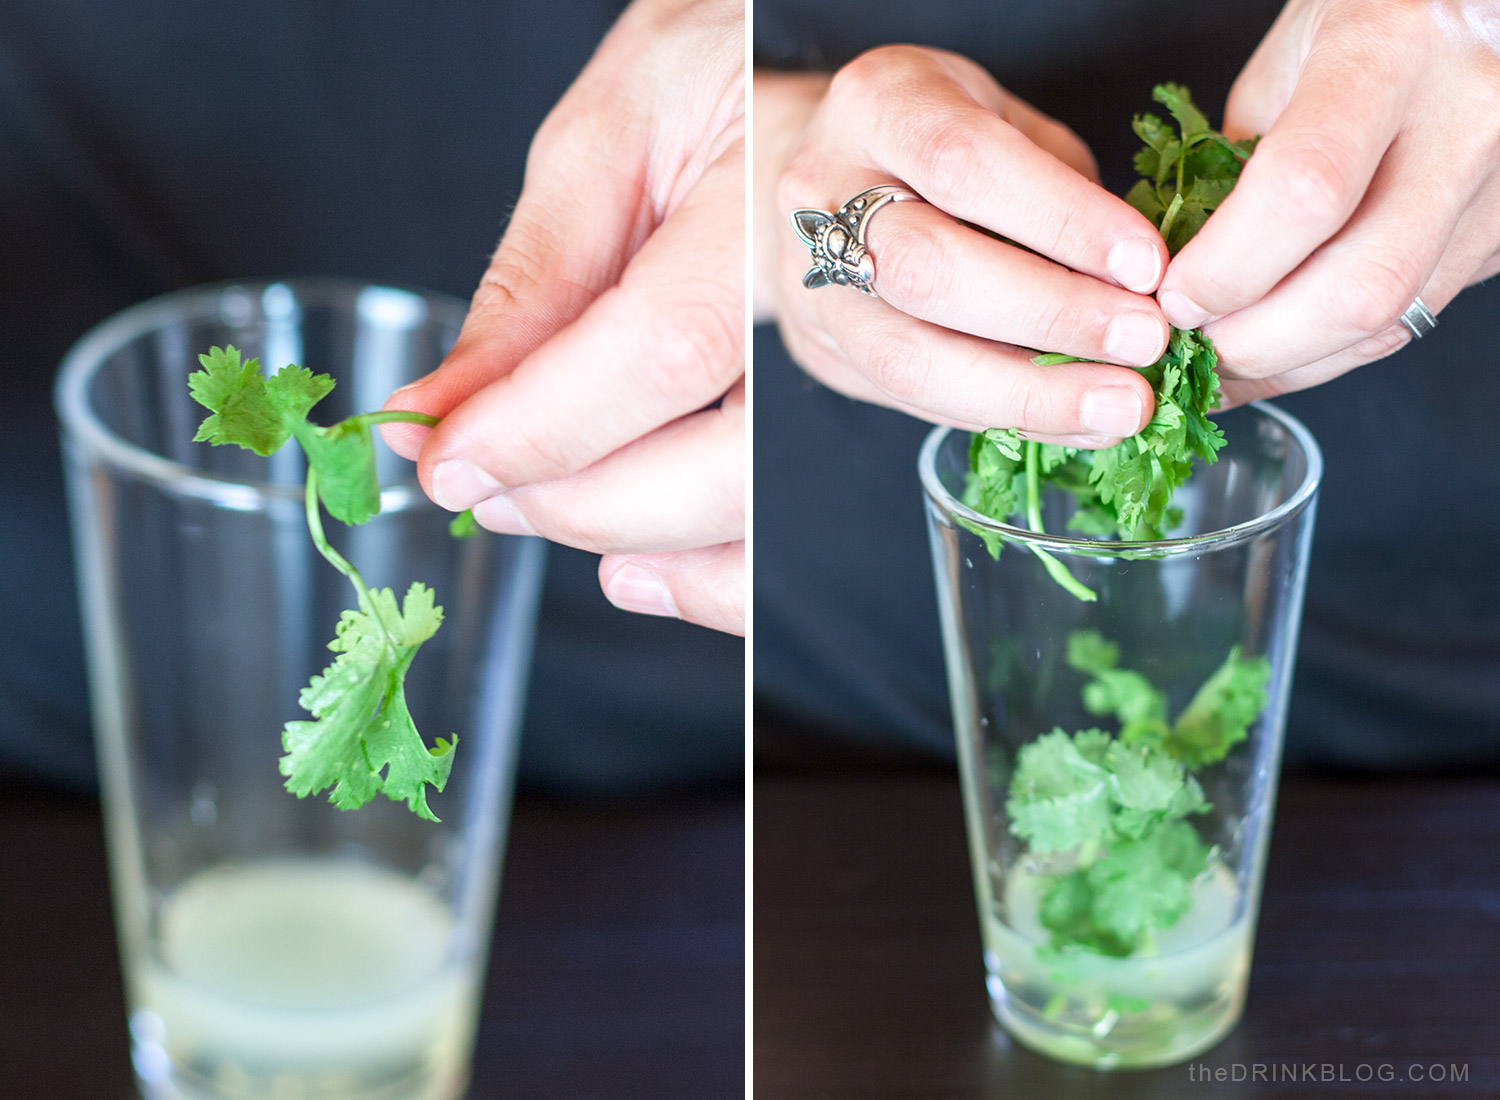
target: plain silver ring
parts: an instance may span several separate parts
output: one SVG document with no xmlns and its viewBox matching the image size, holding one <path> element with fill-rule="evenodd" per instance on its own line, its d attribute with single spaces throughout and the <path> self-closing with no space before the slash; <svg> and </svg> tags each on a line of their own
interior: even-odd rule
<svg viewBox="0 0 1500 1100">
<path fill-rule="evenodd" d="M 1437 321 L 1434 315 L 1418 295 L 1400 318 L 1400 323 L 1406 327 L 1414 339 L 1419 339 L 1432 331 L 1437 325 Z"/>
<path fill-rule="evenodd" d="M 811 250 L 812 266 L 803 277 L 803 286 L 811 289 L 831 285 L 848 285 L 874 297 L 875 260 L 868 250 L 865 239 L 868 225 L 875 212 L 891 202 L 921 200 L 918 195 L 899 185 L 884 184 L 866 190 L 853 197 L 832 213 L 810 208 L 794 210 L 791 216 L 797 235 Z"/>
</svg>

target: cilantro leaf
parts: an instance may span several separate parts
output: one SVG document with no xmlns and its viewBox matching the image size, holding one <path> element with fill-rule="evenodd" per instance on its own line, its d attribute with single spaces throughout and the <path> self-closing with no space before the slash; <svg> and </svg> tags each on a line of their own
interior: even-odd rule
<svg viewBox="0 0 1500 1100">
<path fill-rule="evenodd" d="M 1106 759 L 1112 775 L 1112 798 L 1122 807 L 1138 811 L 1166 811 L 1186 781 L 1181 766 L 1166 752 L 1148 744 L 1134 745 L 1115 740 L 1109 747 Z"/>
<path fill-rule="evenodd" d="M 1095 630 L 1076 630 L 1068 635 L 1066 650 L 1066 660 L 1071 667 L 1082 672 L 1094 674 L 1116 667 L 1119 656 L 1119 647 L 1105 638 L 1101 633 Z"/>
<path fill-rule="evenodd" d="M 288 722 L 283 731 L 284 755 L 279 766 L 289 790 L 301 797 L 331 788 L 330 802 L 343 809 L 357 808 L 379 792 L 405 803 L 422 818 L 437 820 L 426 802 L 426 784 L 442 791 L 450 771 L 455 738 L 428 750 L 417 731 L 405 703 L 404 679 L 416 651 L 439 627 L 443 617 L 430 589 L 413 582 L 399 611 L 391 589 L 372 589 L 357 610 L 344 610 L 329 648 L 340 655 L 302 691 L 299 702 L 316 720 Z"/>
<path fill-rule="evenodd" d="M 478 534 L 480 529 L 471 508 L 456 514 L 449 524 L 449 532 L 451 537 L 458 539 L 472 538 Z"/>
<path fill-rule="evenodd" d="M 1164 739 L 1168 731 L 1166 720 L 1166 697 L 1143 676 L 1131 670 L 1115 669 L 1101 669 L 1083 689 L 1084 709 L 1097 716 L 1114 715 L 1121 724 L 1121 738 L 1126 741 L 1159 742 Z"/>
<path fill-rule="evenodd" d="M 1069 852 L 1069 871 L 1049 876 L 1040 902 L 1039 920 L 1052 933 L 1049 949 L 1126 956 L 1141 950 L 1155 930 L 1174 925 L 1190 907 L 1193 881 L 1207 869 L 1212 852 L 1186 818 L 1212 809 L 1191 769 L 1219 761 L 1240 740 L 1265 706 L 1270 663 L 1264 658 L 1245 659 L 1236 645 L 1172 725 L 1166 721 L 1167 696 L 1138 673 L 1119 667 L 1119 647 L 1094 630 L 1079 630 L 1067 637 L 1067 663 L 1088 677 L 1083 689 L 1085 705 L 1092 713 L 1115 713 L 1122 725 L 1118 736 L 1093 728 L 1068 735 L 1058 728 L 1020 748 L 1006 803 L 1011 830 L 1037 852 Z"/>
<path fill-rule="evenodd" d="M 1139 371 L 1152 386 L 1157 402 L 1152 418 L 1138 435 L 1115 446 L 1091 451 L 1027 444 L 1023 457 L 993 443 L 1001 429 L 988 429 L 971 444 L 969 477 L 963 494 L 964 504 L 1003 521 L 1024 508 L 1033 519 L 1041 514 L 1035 486 L 1041 482 L 1072 495 L 1076 505 L 1067 528 L 1095 538 L 1160 539 L 1181 520 L 1181 511 L 1171 505 L 1174 493 L 1191 475 L 1194 458 L 1213 463 L 1225 439 L 1207 414 L 1220 405 L 1216 352 L 1201 331 L 1173 330 L 1162 358 Z M 1131 126 L 1145 145 L 1134 157 L 1140 178 L 1125 199 L 1158 227 L 1172 255 L 1185 245 L 1230 193 L 1256 141 L 1232 142 L 1213 129 L 1184 86 L 1167 83 L 1155 87 L 1152 96 L 1168 110 L 1176 127 L 1151 113 L 1136 115 Z M 1063 587 L 1084 600 L 1095 594 L 1076 581 L 1056 559 L 1046 556 L 1043 563 Z M 1038 365 L 1073 361 L 1066 355 L 1037 355 Z M 984 537 L 991 554 L 998 557 L 998 539 Z M 1030 526 L 1040 532 L 1039 519 Z"/>
<path fill-rule="evenodd" d="M 1198 767 L 1220 761 L 1235 744 L 1245 740 L 1249 725 L 1257 719 L 1265 706 L 1270 675 L 1270 662 L 1264 657 L 1249 659 L 1241 657 L 1239 646 L 1234 646 L 1224 662 L 1200 688 L 1177 719 L 1167 743 L 1168 750 L 1188 767 Z"/>
<path fill-rule="evenodd" d="M 309 423 L 305 419 L 294 426 L 293 433 L 306 454 L 310 465 L 316 471 L 318 496 L 333 517 L 348 525 L 363 524 L 380 511 L 380 490 L 376 474 L 373 438 L 367 423 L 356 416 L 326 428 Z"/>
<path fill-rule="evenodd" d="M 1153 98 L 1167 108 L 1179 125 L 1185 143 L 1194 138 L 1208 133 L 1211 129 L 1207 119 L 1193 103 L 1188 89 L 1178 84 L 1168 82 L 1156 86 L 1153 90 Z"/>
<path fill-rule="evenodd" d="M 1117 667 L 1119 648 L 1095 631 L 1074 631 L 1068 636 L 1067 659 L 1070 666 L 1091 677 L 1082 688 L 1083 705 L 1092 715 L 1114 715 L 1121 724 L 1119 736 L 1122 742 L 1158 745 L 1189 769 L 1220 761 L 1233 746 L 1246 738 L 1249 725 L 1258 718 L 1265 705 L 1271 666 L 1266 658 L 1243 658 L 1239 646 L 1232 647 L 1225 661 L 1204 683 L 1174 722 L 1168 722 L 1166 697 L 1140 673 Z"/>
<path fill-rule="evenodd" d="M 1107 769 L 1081 752 L 1071 737 L 1059 728 L 1021 747 L 1007 802 L 1012 832 L 1029 841 L 1034 851 L 1065 851 L 1106 838 L 1109 830 L 1110 794 Z"/>
<path fill-rule="evenodd" d="M 286 366 L 269 380 L 262 375 L 257 358 L 242 363 L 240 350 L 228 345 L 198 356 L 203 369 L 189 376 L 190 393 L 197 402 L 210 409 L 212 414 L 203 421 L 193 439 L 218 444 L 235 444 L 267 457 L 279 449 L 315 404 L 333 389 L 333 379 L 296 366 Z"/>
<path fill-rule="evenodd" d="M 1096 928 L 1119 943 L 1137 947 L 1150 931 L 1175 924 L 1189 909 L 1191 881 L 1206 868 L 1209 852 L 1193 827 L 1184 821 L 1165 823 L 1141 839 L 1118 844 L 1085 871 L 1093 899 L 1091 915 Z"/>
<path fill-rule="evenodd" d="M 442 790 L 451 769 L 456 736 L 428 749 L 415 728 L 405 700 L 404 678 L 417 649 L 437 630 L 443 618 L 429 588 L 413 583 L 399 610 L 390 589 L 368 590 L 358 571 L 331 546 L 323 532 L 317 501 L 344 524 L 363 524 L 381 509 L 371 425 L 400 419 L 433 426 L 437 419 L 424 414 L 396 411 L 358 414 L 325 428 L 307 421 L 308 412 L 335 386 L 332 378 L 292 365 L 265 379 L 255 358 L 243 363 L 240 350 L 228 345 L 199 356 L 202 369 L 189 377 L 190 395 L 211 412 L 199 427 L 194 440 L 232 444 L 269 456 L 294 436 L 308 458 L 306 514 L 312 541 L 325 559 L 348 578 L 356 590 L 358 610 L 345 610 L 330 648 L 341 655 L 300 694 L 300 703 L 316 720 L 287 723 L 282 733 L 284 754 L 279 765 L 288 789 L 301 796 L 331 788 L 330 802 L 343 809 L 355 809 L 379 793 L 406 804 L 420 816 L 437 821 L 426 801 L 426 787 Z M 457 538 L 473 533 L 473 514 L 464 513 L 449 528 Z"/>
</svg>

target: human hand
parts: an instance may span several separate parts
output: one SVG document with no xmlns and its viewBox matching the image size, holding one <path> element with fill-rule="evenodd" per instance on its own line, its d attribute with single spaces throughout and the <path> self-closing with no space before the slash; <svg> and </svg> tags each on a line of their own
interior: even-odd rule
<svg viewBox="0 0 1500 1100">
<path fill-rule="evenodd" d="M 744 254 L 744 82 L 742 5 L 724 0 L 635 0 L 540 128 L 529 152 L 524 188 L 455 345 L 436 372 L 393 395 L 386 405 L 442 417 L 436 429 L 390 424 L 382 429 L 394 450 L 417 461 L 420 484 L 437 503 L 454 511 L 472 507 L 479 525 L 498 532 L 535 534 L 601 554 L 600 585 L 615 605 L 743 634 L 745 613 Z"/>
<path fill-rule="evenodd" d="M 1141 430 L 1154 410 L 1151 387 L 1137 372 L 1099 362 L 1036 367 L 1031 348 L 1144 367 L 1159 358 L 1168 339 L 1167 325 L 1152 298 L 1168 255 L 1156 228 L 1128 205 L 1098 186 L 1091 154 L 1072 132 L 1005 92 L 981 67 L 953 53 L 895 45 L 865 53 L 830 78 L 765 72 L 756 75 L 756 313 L 777 319 L 788 350 L 808 372 L 839 392 L 965 428 L 1016 427 L 1032 438 L 1078 446 L 1102 447 Z M 790 212 L 799 208 L 834 209 L 863 190 L 881 183 L 902 183 L 927 201 L 889 203 L 870 217 L 867 237 L 879 300 L 844 287 L 808 290 L 801 284 L 810 254 L 791 229 Z M 1031 249 L 1017 248 L 969 226 L 983 227 Z"/>
<path fill-rule="evenodd" d="M 1291 0 L 1242 72 L 1227 103 L 1225 130 L 1234 138 L 1265 134 L 1231 195 L 1169 265 L 1158 295 L 1167 318 L 1182 328 L 1203 327 L 1217 347 L 1227 405 L 1305 388 L 1396 351 L 1412 338 L 1398 320 L 1418 296 L 1436 313 L 1464 287 L 1500 270 L 1500 3 L 1427 4 L 1360 0 Z"/>
</svg>

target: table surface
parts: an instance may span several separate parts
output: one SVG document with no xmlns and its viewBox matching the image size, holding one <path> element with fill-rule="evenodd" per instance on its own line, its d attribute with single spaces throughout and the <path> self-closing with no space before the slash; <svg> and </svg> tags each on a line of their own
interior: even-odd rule
<svg viewBox="0 0 1500 1100">
<path fill-rule="evenodd" d="M 1279 799 L 1245 1017 L 1229 1038 L 1187 1065 L 1153 1071 L 1101 1072 L 1056 1064 L 1017 1046 L 994 1021 L 985 995 L 958 780 L 950 769 L 850 775 L 759 775 L 754 794 L 753 1069 L 756 1100 L 910 1100 L 1261 1097 L 1500 1097 L 1500 777 L 1374 780 L 1287 775 Z"/>
<path fill-rule="evenodd" d="M 738 790 L 644 802 L 587 803 L 520 797 L 514 811 L 469 1098 L 515 1100 L 706 1100 L 744 1095 L 744 801 Z M 91 798 L 0 787 L 0 1095 L 32 1100 L 135 1100 L 98 808 Z"/>
</svg>

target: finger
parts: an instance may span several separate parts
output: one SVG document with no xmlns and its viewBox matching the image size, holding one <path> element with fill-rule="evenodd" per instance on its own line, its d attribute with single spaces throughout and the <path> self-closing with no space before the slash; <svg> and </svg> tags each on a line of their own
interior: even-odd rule
<svg viewBox="0 0 1500 1100">
<path fill-rule="evenodd" d="M 908 48 L 899 65 L 847 66 L 834 79 L 829 94 L 839 108 L 826 123 L 866 134 L 864 159 L 884 177 L 897 179 L 946 212 L 1012 239 L 1075 270 L 1145 293 L 1154 290 L 1166 262 L 1165 246 L 1155 228 L 1138 212 L 1062 161 L 1041 151 L 1026 133 L 967 92 L 929 52 Z M 826 164 L 818 164 L 815 171 L 826 173 Z"/>
<path fill-rule="evenodd" d="M 943 424 L 967 431 L 982 431 L 993 424 L 948 416 L 901 401 L 881 391 L 845 359 L 843 351 L 820 330 L 811 330 L 816 339 L 809 339 L 809 326 L 783 328 L 783 338 L 793 359 L 831 389 L 850 398 L 887 407 L 932 423 Z M 1113 446 L 1121 441 L 1123 435 L 1061 433 L 1021 430 L 1023 438 L 1065 446 L 1092 449 Z"/>
<path fill-rule="evenodd" d="M 533 352 L 509 374 L 470 396 L 434 430 L 419 459 L 419 476 L 431 496 L 442 506 L 458 511 L 492 495 L 497 488 L 511 488 L 570 475 L 658 427 L 715 401 L 743 371 L 744 309 L 744 180 L 742 146 L 737 146 L 707 168 L 698 184 L 642 246 L 613 287 L 599 296 L 577 320 Z"/>
<path fill-rule="evenodd" d="M 1149 384 L 1135 370 L 1096 363 L 1072 363 L 1038 367 L 1025 350 L 959 333 L 909 317 L 874 298 L 833 288 L 823 294 L 818 306 L 823 327 L 836 347 L 839 361 L 859 365 L 827 381 L 852 396 L 907 410 L 918 410 L 922 418 L 963 425 L 1014 427 L 1034 434 L 1118 437 L 1136 434 L 1148 420 L 1155 401 Z"/>
<path fill-rule="evenodd" d="M 718 546 L 654 555 L 604 556 L 599 567 L 600 584 L 607 598 L 619 608 L 640 613 L 674 617 L 725 632 L 743 635 L 745 631 L 745 543 L 741 541 Z"/>
<path fill-rule="evenodd" d="M 945 51 L 927 50 L 937 61 L 980 106 L 1004 118 L 1035 144 L 1090 180 L 1097 182 L 1099 178 L 1096 160 L 1088 147 L 1069 127 L 1001 88 L 990 73 L 971 59 Z"/>
<path fill-rule="evenodd" d="M 743 539 L 745 524 L 745 449 L 743 384 L 737 385 L 723 405 L 676 421 L 566 478 L 523 487 L 477 503 L 472 510 L 479 525 L 500 533 L 533 534 L 596 553 L 641 553 L 683 550 Z"/>
<path fill-rule="evenodd" d="M 1310 54 L 1292 99 L 1251 155 L 1233 192 L 1171 263 L 1158 296 L 1167 319 L 1178 328 L 1194 329 L 1260 299 L 1338 231 L 1353 214 L 1401 124 L 1408 96 L 1407 81 L 1392 79 L 1379 64 L 1321 42 Z"/>
<path fill-rule="evenodd" d="M 1301 390 L 1326 382 L 1355 368 L 1383 358 L 1406 346 L 1413 338 L 1399 320 L 1371 336 L 1323 358 L 1289 370 L 1239 378 L 1226 375 L 1222 386 L 1227 406 Z M 1442 258 L 1419 292 L 1425 305 L 1438 315 L 1460 291 L 1495 265 L 1496 255 L 1486 255 L 1487 243 L 1500 237 L 1500 201 L 1487 193 L 1471 204 L 1459 221 Z M 1217 324 L 1223 325 L 1241 315 L 1236 314 Z"/>
<path fill-rule="evenodd" d="M 542 125 L 528 155 L 523 190 L 498 247 L 476 291 L 458 339 L 436 371 L 393 394 L 384 407 L 445 416 L 474 392 L 509 373 L 532 351 L 581 314 L 590 302 L 618 279 L 626 258 L 642 237 L 640 189 L 632 183 L 632 163 L 640 157 L 628 139 L 634 123 L 613 113 L 607 127 L 601 112 L 569 112 L 560 106 Z M 381 426 L 386 443 L 405 458 L 416 459 L 431 430 L 408 423 Z"/>
<path fill-rule="evenodd" d="M 1211 324 L 1207 330 L 1220 355 L 1221 373 L 1238 378 L 1260 378 L 1324 360 L 1398 326 L 1401 315 L 1428 284 L 1449 241 L 1465 246 L 1454 233 L 1473 195 L 1471 187 L 1455 187 L 1451 177 L 1464 178 L 1450 159 L 1436 166 L 1415 138 L 1394 144 L 1355 216 L 1341 231 L 1264 298 Z M 1470 271 L 1482 258 L 1476 252 L 1468 263 Z"/>
<path fill-rule="evenodd" d="M 881 297 L 898 310 L 944 327 L 1028 347 L 1136 366 L 1153 364 L 1165 350 L 1169 329 L 1154 301 L 1083 275 L 967 228 L 925 202 L 889 203 L 871 216 L 868 226 L 869 254 L 876 259 L 875 285 Z"/>
<path fill-rule="evenodd" d="M 1405 327 L 1397 326 L 1321 360 L 1268 376 L 1251 378 L 1221 377 L 1223 399 L 1219 408 L 1226 409 L 1257 400 L 1268 399 L 1323 384 L 1352 370 L 1390 355 L 1406 346 L 1413 339 Z"/>
</svg>

